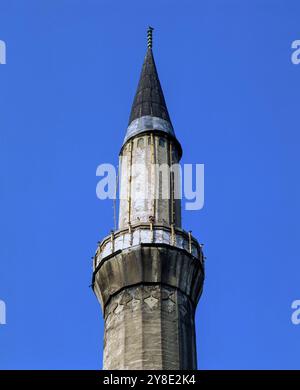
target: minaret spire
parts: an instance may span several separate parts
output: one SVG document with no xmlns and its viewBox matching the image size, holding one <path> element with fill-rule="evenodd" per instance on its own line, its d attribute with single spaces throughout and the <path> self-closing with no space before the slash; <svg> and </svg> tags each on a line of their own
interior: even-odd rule
<svg viewBox="0 0 300 390">
<path fill-rule="evenodd" d="M 182 153 L 180 144 L 176 138 L 162 89 L 155 62 L 152 49 L 152 37 L 153 27 L 149 26 L 147 33 L 147 51 L 144 60 L 136 92 L 132 106 L 127 130 L 123 145 L 130 139 L 138 134 L 141 134 L 152 129 L 163 133 L 171 137 L 178 146 L 180 150 L 180 154 Z"/>
<path fill-rule="evenodd" d="M 136 119 L 146 116 L 150 116 L 159 118 L 171 123 L 170 117 L 168 111 L 163 92 L 160 82 L 154 58 L 152 50 L 152 37 L 153 27 L 149 27 L 147 33 L 147 45 L 148 47 L 144 61 L 137 89 L 131 110 L 129 125 Z"/>
</svg>

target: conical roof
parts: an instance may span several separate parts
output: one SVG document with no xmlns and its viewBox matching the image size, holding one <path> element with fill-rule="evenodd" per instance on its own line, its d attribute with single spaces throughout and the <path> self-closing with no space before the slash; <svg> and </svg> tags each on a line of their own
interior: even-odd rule
<svg viewBox="0 0 300 390">
<path fill-rule="evenodd" d="M 140 78 L 132 107 L 129 121 L 129 125 L 135 119 L 145 116 L 151 116 L 163 119 L 171 123 L 168 111 L 158 75 L 153 55 L 152 49 L 148 48 L 143 65 Z"/>
</svg>

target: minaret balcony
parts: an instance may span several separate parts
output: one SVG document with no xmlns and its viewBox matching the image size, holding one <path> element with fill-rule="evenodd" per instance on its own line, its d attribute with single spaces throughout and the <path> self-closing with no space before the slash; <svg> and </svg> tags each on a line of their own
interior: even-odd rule
<svg viewBox="0 0 300 390">
<path fill-rule="evenodd" d="M 95 254 L 93 267 L 94 271 L 104 259 L 109 256 L 118 251 L 127 249 L 142 244 L 160 244 L 173 246 L 189 253 L 203 264 L 204 258 L 201 246 L 195 238 L 191 234 L 191 232 L 187 232 L 180 228 L 167 225 L 160 225 L 145 223 L 139 223 L 134 225 L 130 225 L 127 229 L 121 229 L 113 232 L 102 240 L 97 249 Z"/>
</svg>

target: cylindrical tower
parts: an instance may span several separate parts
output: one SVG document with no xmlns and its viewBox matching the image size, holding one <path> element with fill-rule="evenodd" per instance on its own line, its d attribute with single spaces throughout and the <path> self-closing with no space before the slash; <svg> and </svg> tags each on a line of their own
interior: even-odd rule
<svg viewBox="0 0 300 390">
<path fill-rule="evenodd" d="M 204 276 L 203 251 L 195 238 L 181 228 L 180 171 L 178 166 L 182 153 L 180 144 L 176 138 L 168 112 L 154 61 L 152 50 L 152 30 L 148 30 L 148 47 L 130 117 L 129 124 L 120 155 L 120 190 L 119 229 L 103 240 L 97 249 L 94 261 L 93 287 L 102 307 L 105 321 L 104 350 L 103 369 L 197 369 L 195 330 L 195 310 L 202 291 Z"/>
</svg>

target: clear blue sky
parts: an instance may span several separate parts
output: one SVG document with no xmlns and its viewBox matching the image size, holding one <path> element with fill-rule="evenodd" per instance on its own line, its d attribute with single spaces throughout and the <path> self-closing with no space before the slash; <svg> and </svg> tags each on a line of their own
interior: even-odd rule
<svg viewBox="0 0 300 390">
<path fill-rule="evenodd" d="M 108 234 L 113 225 L 111 201 L 101 201 L 96 198 L 96 166 L 104 162 L 116 163 L 124 134 L 146 47 L 145 32 L 149 24 L 155 27 L 154 52 L 159 73 L 176 133 L 184 149 L 183 163 L 205 163 L 205 208 L 200 211 L 183 213 L 184 227 L 205 243 L 206 277 L 204 293 L 197 311 L 197 338 L 199 367 L 203 369 L 300 369 L 300 327 L 291 324 L 291 301 L 300 298 L 299 227 L 300 214 L 299 153 L 300 136 L 299 115 L 300 67 L 290 63 L 291 42 L 300 38 L 300 4 L 298 0 L 109 1 L 99 0 L 0 0 L 0 39 L 7 43 L 7 65 L 0 65 L 0 298 L 7 304 L 7 325 L 0 327 L 0 369 L 101 369 L 103 324 L 100 307 L 91 289 L 91 260 L 97 241 Z"/>
</svg>

